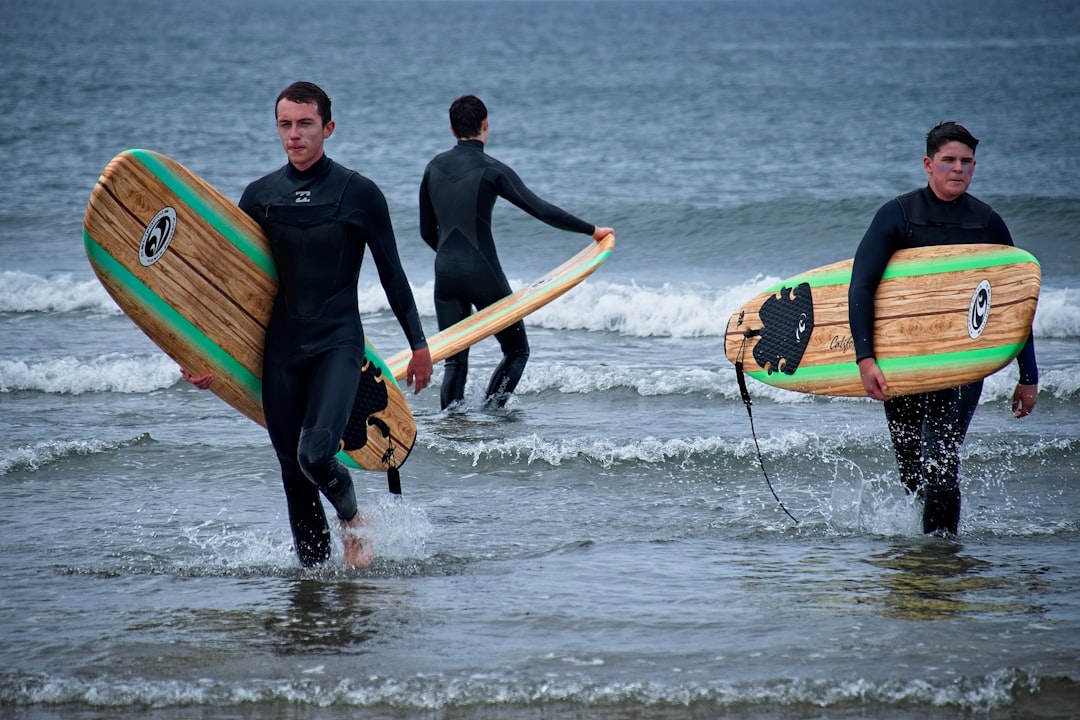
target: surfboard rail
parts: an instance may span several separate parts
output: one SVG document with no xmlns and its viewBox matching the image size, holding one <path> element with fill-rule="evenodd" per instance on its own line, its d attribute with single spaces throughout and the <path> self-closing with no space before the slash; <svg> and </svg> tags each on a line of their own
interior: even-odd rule
<svg viewBox="0 0 1080 720">
<path fill-rule="evenodd" d="M 433 363 L 441 361 L 500 331 L 561 296 L 582 282 L 607 260 L 615 246 L 615 234 L 609 234 L 598 241 L 592 241 L 583 249 L 555 269 L 497 302 L 472 314 L 467 318 L 428 338 L 428 346 Z M 394 377 L 401 381 L 405 376 L 413 351 L 407 349 L 394 354 L 386 362 Z"/>
</svg>

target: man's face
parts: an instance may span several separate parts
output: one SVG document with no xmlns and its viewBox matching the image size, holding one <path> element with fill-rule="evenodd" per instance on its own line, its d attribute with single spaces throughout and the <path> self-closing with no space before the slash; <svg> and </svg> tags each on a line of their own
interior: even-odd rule
<svg viewBox="0 0 1080 720">
<path fill-rule="evenodd" d="M 955 200 L 966 192 L 971 183 L 975 166 L 974 151 L 963 142 L 953 141 L 942 146 L 932 158 L 924 156 L 924 168 L 928 174 L 930 187 L 937 197 L 945 201 Z"/>
<path fill-rule="evenodd" d="M 323 156 L 323 141 L 332 134 L 334 125 L 333 121 L 324 125 L 315 103 L 299 104 L 283 98 L 276 107 L 278 136 L 291 164 L 299 170 L 306 170 Z"/>
</svg>

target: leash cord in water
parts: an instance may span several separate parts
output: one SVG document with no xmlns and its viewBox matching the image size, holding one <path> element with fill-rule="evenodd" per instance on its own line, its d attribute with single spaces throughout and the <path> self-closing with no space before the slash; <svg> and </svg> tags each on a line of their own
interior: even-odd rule
<svg viewBox="0 0 1080 720">
<path fill-rule="evenodd" d="M 745 380 L 743 365 L 743 358 L 747 339 L 760 334 L 760 330 L 753 330 L 747 329 L 744 334 L 743 342 L 738 354 L 738 359 L 735 363 L 737 380 L 742 398 L 748 414 L 752 436 L 757 454 L 757 458 L 767 485 L 769 489 L 779 506 L 784 512 L 795 524 L 800 523 L 785 506 L 774 489 L 764 465 L 762 455 L 756 434 L 751 408 L 752 403 Z"/>
</svg>

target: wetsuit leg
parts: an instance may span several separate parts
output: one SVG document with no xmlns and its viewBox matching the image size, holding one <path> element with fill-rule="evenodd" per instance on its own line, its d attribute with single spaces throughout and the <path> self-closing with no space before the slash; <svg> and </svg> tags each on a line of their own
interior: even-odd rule
<svg viewBox="0 0 1080 720">
<path fill-rule="evenodd" d="M 459 353 L 446 359 L 444 363 L 444 373 L 440 393 L 441 409 L 445 410 L 452 405 L 463 401 L 468 371 L 468 348 Z"/>
<path fill-rule="evenodd" d="M 982 380 L 971 384 L 929 394 L 924 432 L 925 498 L 923 525 L 924 533 L 943 531 L 957 534 L 961 505 L 961 492 L 959 482 L 960 449 L 977 406 L 982 388 Z"/>
<path fill-rule="evenodd" d="M 301 391 L 305 374 L 302 367 L 291 368 L 284 363 L 273 362 L 268 359 L 263 368 L 263 405 L 267 428 L 280 465 L 295 550 L 301 564 L 306 568 L 329 560 L 331 548 L 329 530 L 318 488 L 313 485 L 302 472 L 296 453 L 300 437 L 303 414 L 303 396 Z"/>
<path fill-rule="evenodd" d="M 961 507 L 961 493 L 959 485 L 959 450 L 978 404 L 983 384 L 979 381 L 965 386 L 929 393 L 896 397 L 885 402 L 885 410 L 902 480 L 910 492 L 915 492 L 924 500 L 923 529 L 925 533 L 944 531 L 957 533 Z"/>
<path fill-rule="evenodd" d="M 312 364 L 308 381 L 305 411 L 297 448 L 297 456 L 303 473 L 330 501 L 341 520 L 351 520 L 357 512 L 354 486 L 349 472 L 336 458 L 353 403 L 360 378 L 363 359 L 362 346 L 335 348 L 319 355 Z"/>
<path fill-rule="evenodd" d="M 301 565 L 308 568 L 328 561 L 331 554 L 330 532 L 319 491 L 300 471 L 299 464 L 294 462 L 292 468 L 286 470 L 283 463 L 282 474 L 291 528 L 294 540 L 294 547 Z"/>
<path fill-rule="evenodd" d="M 922 494 L 923 472 L 923 427 L 927 398 L 926 394 L 915 394 L 891 398 L 884 403 L 884 409 L 901 479 L 908 492 Z"/>
<path fill-rule="evenodd" d="M 444 363 L 444 373 L 440 392 L 441 408 L 445 411 L 450 405 L 463 401 L 467 379 L 469 351 L 467 348 L 459 353 L 446 359 Z M 471 315 L 472 307 L 468 301 L 449 293 L 440 294 L 440 285 L 437 281 L 434 301 L 437 319 L 440 330 L 446 329 Z"/>
<path fill-rule="evenodd" d="M 528 341 L 523 321 L 519 321 L 495 335 L 503 352 L 503 358 L 491 376 L 486 392 L 485 407 L 503 408 L 516 388 L 525 368 L 530 354 Z"/>
<path fill-rule="evenodd" d="M 470 316 L 474 308 L 483 309 L 509 295 L 512 291 L 495 257 L 487 257 L 472 246 L 464 236 L 452 236 L 440 247 L 436 260 L 435 305 L 440 331 Z M 527 362 L 529 350 L 523 322 L 519 322 L 496 334 L 504 356 L 489 382 L 485 405 L 503 406 L 516 386 Z M 440 400 L 444 409 L 463 399 L 468 369 L 468 353 L 464 351 L 446 361 Z"/>
</svg>

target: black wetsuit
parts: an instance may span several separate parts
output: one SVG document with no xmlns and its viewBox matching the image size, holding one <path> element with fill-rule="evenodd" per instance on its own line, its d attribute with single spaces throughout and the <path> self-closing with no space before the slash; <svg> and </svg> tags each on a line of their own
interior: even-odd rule
<svg viewBox="0 0 1080 720">
<path fill-rule="evenodd" d="M 491 229 L 491 217 L 496 198 L 501 196 L 539 220 L 562 230 L 592 235 L 594 226 L 545 201 L 529 190 L 512 169 L 485 153 L 483 143 L 477 140 L 461 140 L 454 148 L 435 157 L 426 168 L 420 188 L 420 231 L 423 238 L 436 252 L 434 301 L 439 327 L 444 329 L 468 317 L 474 306 L 480 310 L 510 294 L 511 290 L 498 259 Z M 501 408 L 517 386 L 530 354 L 523 321 L 519 321 L 495 335 L 504 357 L 494 372 L 487 388 L 486 403 Z M 444 409 L 463 399 L 468 369 L 468 349 L 446 360 L 441 392 L 441 404 Z"/>
<path fill-rule="evenodd" d="M 855 257 L 849 292 L 849 317 L 857 360 L 875 356 L 873 344 L 874 295 L 892 253 L 902 248 L 971 243 L 1014 244 L 1005 222 L 990 206 L 967 194 L 952 202 L 941 201 L 928 186 L 891 200 L 879 209 L 860 244 Z M 981 395 L 982 380 L 970 384 L 936 392 L 893 397 L 883 404 L 901 476 L 907 489 L 924 497 L 923 529 L 928 533 L 942 530 L 957 533 L 961 501 L 959 482 L 959 451 Z M 1038 374 L 1033 338 L 1029 338 L 1018 358 L 1021 384 L 1037 384 Z"/>
<path fill-rule="evenodd" d="M 413 349 L 427 346 L 408 282 L 400 262 L 386 202 L 379 188 L 370 180 L 324 157 L 306 171 L 298 171 L 290 164 L 248 185 L 239 207 L 258 222 L 269 238 L 279 279 L 279 290 L 275 299 L 265 341 L 263 373 L 263 409 L 269 435 L 280 463 L 294 540 L 301 563 L 306 566 L 325 561 L 330 553 L 329 530 L 319 494 L 325 494 L 342 520 L 350 520 L 358 510 L 350 474 L 335 458 L 354 400 L 364 358 L 364 334 L 358 310 L 357 283 L 366 246 L 370 248 L 389 302 Z"/>
</svg>

